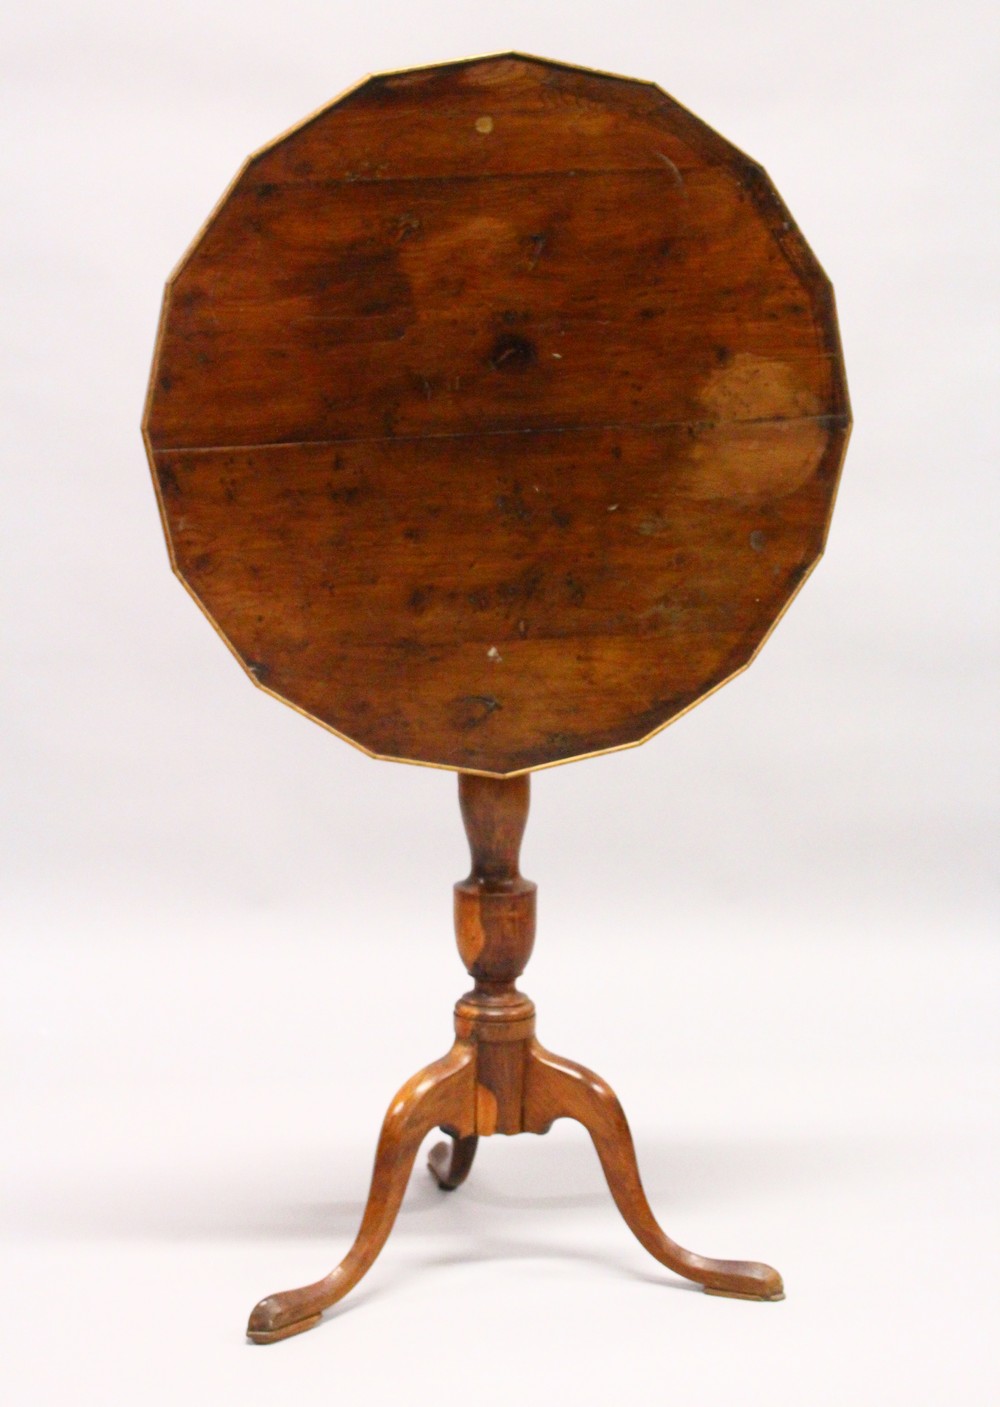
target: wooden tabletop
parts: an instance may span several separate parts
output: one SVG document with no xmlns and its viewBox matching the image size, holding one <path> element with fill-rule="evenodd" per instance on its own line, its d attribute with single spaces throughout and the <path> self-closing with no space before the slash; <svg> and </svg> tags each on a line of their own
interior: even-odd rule
<svg viewBox="0 0 1000 1407">
<path fill-rule="evenodd" d="M 646 738 L 747 665 L 822 552 L 850 421 L 831 287 L 763 170 L 653 85 L 514 54 L 371 77 L 249 160 L 174 273 L 166 292 L 144 426 L 174 568 L 257 684 L 374 755 L 501 776 L 632 744 Z"/>
</svg>

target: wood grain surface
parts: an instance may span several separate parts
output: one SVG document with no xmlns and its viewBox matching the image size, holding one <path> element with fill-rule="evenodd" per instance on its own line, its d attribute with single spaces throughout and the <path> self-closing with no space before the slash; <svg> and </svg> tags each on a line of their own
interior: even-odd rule
<svg viewBox="0 0 1000 1407">
<path fill-rule="evenodd" d="M 747 665 L 822 551 L 850 420 L 831 287 L 763 171 L 655 86 L 514 54 L 372 77 L 249 161 L 168 283 L 144 424 L 174 568 L 256 683 L 374 755 L 501 776 L 638 743 Z"/>
<path fill-rule="evenodd" d="M 367 1273 L 385 1243 L 399 1209 L 422 1137 L 437 1125 L 450 1139 L 433 1146 L 428 1167 L 439 1188 L 453 1191 L 469 1177 L 481 1136 L 546 1133 L 558 1118 L 580 1122 L 591 1136 L 612 1195 L 629 1228 L 654 1259 L 714 1294 L 761 1300 L 784 1298 L 782 1275 L 765 1263 L 715 1259 L 687 1250 L 662 1231 L 644 1193 L 629 1125 L 620 1102 L 608 1084 L 588 1068 L 549 1053 L 535 1039 L 535 1004 L 515 985 L 530 956 L 535 936 L 534 884 L 520 875 L 519 852 L 529 810 L 530 778 L 526 775 L 505 779 L 461 773 L 458 792 L 472 860 L 470 875 L 455 886 L 455 922 L 459 953 L 475 985 L 455 1006 L 455 1041 L 451 1051 L 405 1084 L 389 1107 L 378 1144 L 369 1197 L 355 1241 L 343 1260 L 326 1276 L 303 1287 L 268 1295 L 254 1306 L 246 1331 L 254 1343 L 269 1344 L 308 1330 Z"/>
</svg>

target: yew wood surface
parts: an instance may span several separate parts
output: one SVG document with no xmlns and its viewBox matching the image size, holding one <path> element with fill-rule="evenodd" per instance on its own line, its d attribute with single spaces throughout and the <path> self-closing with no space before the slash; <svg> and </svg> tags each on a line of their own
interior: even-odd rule
<svg viewBox="0 0 1000 1407">
<path fill-rule="evenodd" d="M 763 170 L 653 85 L 514 55 L 373 77 L 249 161 L 168 284 L 144 425 L 175 569 L 257 683 L 373 754 L 503 776 L 643 740 L 747 664 L 822 551 L 850 418 L 830 286 Z"/>
</svg>

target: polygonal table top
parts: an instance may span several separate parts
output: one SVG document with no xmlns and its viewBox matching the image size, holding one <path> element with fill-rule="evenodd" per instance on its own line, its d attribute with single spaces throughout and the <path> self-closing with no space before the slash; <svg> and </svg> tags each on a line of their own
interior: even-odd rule
<svg viewBox="0 0 1000 1407">
<path fill-rule="evenodd" d="M 645 740 L 749 662 L 822 552 L 850 419 L 831 287 L 763 170 L 653 85 L 513 54 L 371 77 L 249 160 L 173 275 L 166 292 L 144 426 L 174 567 L 255 682 L 373 755 L 505 776 Z"/>
</svg>

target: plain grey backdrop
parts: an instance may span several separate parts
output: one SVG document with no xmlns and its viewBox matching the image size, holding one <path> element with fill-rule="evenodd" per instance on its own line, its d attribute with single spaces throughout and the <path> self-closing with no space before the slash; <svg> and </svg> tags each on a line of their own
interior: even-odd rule
<svg viewBox="0 0 1000 1407">
<path fill-rule="evenodd" d="M 793 1404 L 995 1402 L 999 1232 L 996 673 L 998 661 L 997 10 L 986 3 L 673 3 L 413 3 L 37 0 L 6 12 L 2 352 L 4 879 L 2 958 L 4 1274 L 0 1279 L 0 1377 L 9 1403 L 269 1403 L 332 1390 L 356 1403 L 438 1400 L 468 1384 L 478 1403 L 697 1400 Z M 247 154 L 367 73 L 510 48 L 654 80 L 765 165 L 835 284 L 856 423 L 826 557 L 750 671 L 644 747 L 536 776 L 523 869 L 541 884 L 539 945 L 523 984 L 538 1002 L 544 1043 L 604 1073 L 629 1110 L 650 1197 L 668 1233 L 701 1252 L 768 1259 L 785 1273 L 789 1298 L 777 1306 L 713 1299 L 688 1290 L 644 1254 L 619 1220 L 582 1131 L 560 1124 L 547 1139 L 489 1140 L 465 1189 L 443 1199 L 419 1166 L 394 1235 L 368 1280 L 315 1332 L 266 1350 L 243 1343 L 244 1318 L 260 1295 L 319 1277 L 343 1255 L 360 1217 L 379 1119 L 395 1087 L 449 1045 L 451 1004 L 465 983 L 451 937 L 450 885 L 467 867 L 452 774 L 374 762 L 253 688 L 169 570 L 138 427 L 164 279 Z"/>
</svg>

